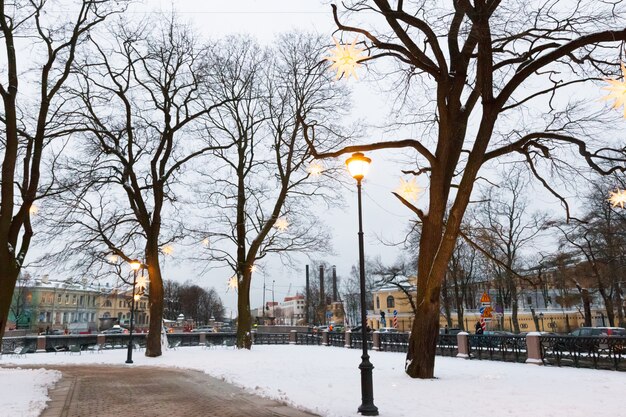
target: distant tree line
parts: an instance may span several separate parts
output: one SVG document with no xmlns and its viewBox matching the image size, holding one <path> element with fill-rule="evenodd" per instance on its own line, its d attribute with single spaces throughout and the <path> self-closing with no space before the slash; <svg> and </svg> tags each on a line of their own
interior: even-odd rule
<svg viewBox="0 0 626 417">
<path fill-rule="evenodd" d="M 171 320 L 176 320 L 179 315 L 183 314 L 186 320 L 193 320 L 196 325 L 201 325 L 208 324 L 211 319 L 218 321 L 223 321 L 225 309 L 220 297 L 213 288 L 207 289 L 188 281 L 181 283 L 169 280 L 164 280 L 164 318 Z"/>
</svg>

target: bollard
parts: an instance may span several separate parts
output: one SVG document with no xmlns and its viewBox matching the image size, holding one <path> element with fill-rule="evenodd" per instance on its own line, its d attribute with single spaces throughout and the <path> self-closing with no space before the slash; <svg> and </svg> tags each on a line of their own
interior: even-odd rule
<svg viewBox="0 0 626 417">
<path fill-rule="evenodd" d="M 291 330 L 289 336 L 289 344 L 292 345 L 296 345 L 297 343 L 297 331 L 295 330 Z"/>
<path fill-rule="evenodd" d="M 322 333 L 322 343 L 320 343 L 324 346 L 329 346 L 328 330 L 324 330 Z"/>
<path fill-rule="evenodd" d="M 347 331 L 345 331 L 344 338 L 344 347 L 347 348 L 351 348 L 351 331 L 349 330 Z"/>
<path fill-rule="evenodd" d="M 105 339 L 107 337 L 103 334 L 98 334 L 97 337 L 97 344 L 100 346 L 104 346 L 105 342 Z"/>
<path fill-rule="evenodd" d="M 457 335 L 457 346 L 458 350 L 457 357 L 469 359 L 470 357 L 469 341 L 467 332 L 459 332 Z"/>
<path fill-rule="evenodd" d="M 199 335 L 199 345 L 205 345 L 206 341 L 206 333 L 204 332 L 200 332 Z"/>
<path fill-rule="evenodd" d="M 381 343 L 380 332 L 378 331 L 374 331 L 373 334 L 373 350 L 377 351 L 381 350 Z M 367 343 L 367 340 L 364 340 L 363 343 Z"/>
<path fill-rule="evenodd" d="M 531 332 L 526 335 L 527 354 L 527 358 L 526 363 L 539 365 L 543 365 L 541 350 L 541 336 L 539 332 Z"/>
</svg>

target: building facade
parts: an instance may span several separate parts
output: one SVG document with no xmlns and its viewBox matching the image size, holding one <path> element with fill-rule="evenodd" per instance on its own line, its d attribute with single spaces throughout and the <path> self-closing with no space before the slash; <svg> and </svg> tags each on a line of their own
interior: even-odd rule
<svg viewBox="0 0 626 417">
<path fill-rule="evenodd" d="M 48 275 L 32 278 L 27 275 L 18 280 L 10 309 L 8 329 L 21 329 L 41 333 L 59 330 L 69 333 L 82 333 L 95 332 L 109 327 L 114 323 L 125 325 L 129 323 L 130 313 L 130 294 L 107 286 L 93 286 L 84 281 L 79 283 L 50 279 Z M 149 322 L 147 297 L 143 296 L 137 303 L 136 314 L 134 322 L 136 326 L 146 326 Z"/>
</svg>

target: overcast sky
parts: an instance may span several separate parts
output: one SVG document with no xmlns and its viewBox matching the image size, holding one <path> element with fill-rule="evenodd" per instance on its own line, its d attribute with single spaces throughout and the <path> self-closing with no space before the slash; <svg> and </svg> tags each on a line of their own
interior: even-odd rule
<svg viewBox="0 0 626 417">
<path fill-rule="evenodd" d="M 232 0 L 228 2 L 191 0 L 144 0 L 133 5 L 129 12 L 139 19 L 146 13 L 162 13 L 169 15 L 173 3 L 181 21 L 191 23 L 207 40 L 235 33 L 251 34 L 264 44 L 270 43 L 277 34 L 294 30 L 311 31 L 328 37 L 329 46 L 335 29 L 329 1 L 316 0 Z M 364 182 L 364 223 L 367 257 L 380 257 L 386 262 L 393 263 L 400 251 L 381 242 L 399 242 L 405 235 L 412 213 L 398 202 L 390 193 L 398 187 L 402 175 L 400 171 L 410 166 L 399 164 L 404 152 L 381 151 L 368 155 L 373 161 L 369 175 Z M 310 255 L 314 258 L 322 258 L 336 265 L 339 277 L 347 277 L 358 258 L 357 233 L 356 184 L 346 189 L 345 207 L 319 214 L 332 231 L 335 256 Z M 291 296 L 304 288 L 304 266 L 307 262 L 307 256 L 295 256 L 299 269 L 294 270 L 283 267 L 277 258 L 264 259 L 260 269 L 253 277 L 251 296 L 252 309 L 260 306 L 263 298 L 262 288 L 264 277 L 267 288 L 266 299 L 271 300 L 272 281 L 275 281 L 274 298 L 279 302 L 287 295 L 291 283 Z M 365 120 L 372 125 L 383 125 L 389 116 L 392 98 L 380 92 L 372 74 L 362 67 L 359 72 L 360 81 L 346 81 L 353 89 L 353 103 L 347 104 L 350 115 L 347 121 Z M 177 257 L 185 251 L 174 248 L 174 253 L 165 260 L 165 278 L 183 282 L 188 280 L 206 287 L 213 287 L 220 293 L 229 313 L 236 315 L 236 295 L 233 291 L 227 292 L 227 283 L 233 272 L 226 268 L 201 271 L 201 265 L 188 265 Z M 361 143 L 410 137 L 410 133 L 369 129 L 366 137 L 362 138 Z M 539 207 L 559 212 L 558 205 L 544 190 L 538 189 L 532 198 Z M 553 244 L 554 240 L 545 239 L 544 245 Z M 424 202 L 420 201 L 417 205 L 425 208 Z"/>
<path fill-rule="evenodd" d="M 262 43 L 270 43 L 278 33 L 295 30 L 310 31 L 328 36 L 328 42 L 332 44 L 331 36 L 335 28 L 329 3 L 311 0 L 277 0 L 267 1 L 239 0 L 226 2 L 187 0 L 168 1 L 164 0 L 144 0 L 143 4 L 137 5 L 134 11 L 139 16 L 146 11 L 168 13 L 173 3 L 181 19 L 192 23 L 206 38 L 215 38 L 234 33 L 245 33 L 253 35 Z M 364 183 L 364 224 L 366 243 L 366 256 L 380 256 L 390 263 L 397 257 L 397 250 L 381 244 L 380 239 L 387 241 L 396 241 L 402 238 L 412 214 L 390 194 L 399 184 L 399 168 L 394 163 L 394 154 L 390 152 L 378 152 L 370 156 L 373 160 L 370 173 Z M 356 185 L 346 191 L 346 204 L 344 208 L 329 211 L 320 216 L 332 230 L 335 256 L 319 256 L 337 266 L 338 276 L 348 276 L 352 265 L 358 260 L 357 234 Z M 271 286 L 274 279 L 276 301 L 281 301 L 286 296 L 291 283 L 291 295 L 303 289 L 305 281 L 304 266 L 307 262 L 307 256 L 294 256 L 301 268 L 296 271 L 283 267 L 278 258 L 264 260 L 259 271 L 253 277 L 251 296 L 252 308 L 262 305 L 262 289 L 264 276 L 266 281 L 267 299 L 271 299 Z M 189 279 L 201 285 L 215 287 L 229 310 L 236 310 L 236 293 L 226 292 L 228 279 L 233 273 L 226 268 L 202 273 L 167 261 L 166 277 L 182 281 Z M 389 111 L 375 92 L 352 79 L 348 82 L 354 89 L 353 104 L 349 109 L 352 119 L 365 119 L 372 123 L 383 120 Z M 358 76 L 366 82 L 368 76 L 362 68 Z M 364 138 L 364 141 L 372 141 L 380 138 Z"/>
</svg>

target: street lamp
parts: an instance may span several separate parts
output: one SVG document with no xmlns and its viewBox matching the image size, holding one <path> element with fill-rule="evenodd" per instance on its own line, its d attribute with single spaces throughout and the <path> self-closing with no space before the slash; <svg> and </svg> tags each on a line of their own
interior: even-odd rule
<svg viewBox="0 0 626 417">
<path fill-rule="evenodd" d="M 539 316 L 541 320 L 541 325 L 542 331 L 545 331 L 544 324 L 544 314 L 542 311 L 539 315 Z"/>
<path fill-rule="evenodd" d="M 132 355 L 132 345 L 133 327 L 135 304 L 136 299 L 140 298 L 140 295 L 135 293 L 135 289 L 137 282 L 137 274 L 138 270 L 142 267 L 141 263 L 137 261 L 130 262 L 130 266 L 133 271 L 133 275 L 132 296 L 131 302 L 130 323 L 129 338 L 127 354 L 127 359 L 125 363 L 129 364 L 133 364 Z"/>
<path fill-rule="evenodd" d="M 352 177 L 357 180 L 358 202 L 358 214 L 359 230 L 358 234 L 359 244 L 360 291 L 361 315 L 362 351 L 362 361 L 358 368 L 361 370 L 361 381 L 362 403 L 358 408 L 358 412 L 366 416 L 374 416 L 378 415 L 378 408 L 374 405 L 373 396 L 373 386 L 372 371 L 374 367 L 369 360 L 369 356 L 367 350 L 367 326 L 365 292 L 365 274 L 363 230 L 362 223 L 362 210 L 361 181 L 368 172 L 371 159 L 366 157 L 363 153 L 357 152 L 352 155 L 346 162 L 347 167 Z"/>
</svg>

